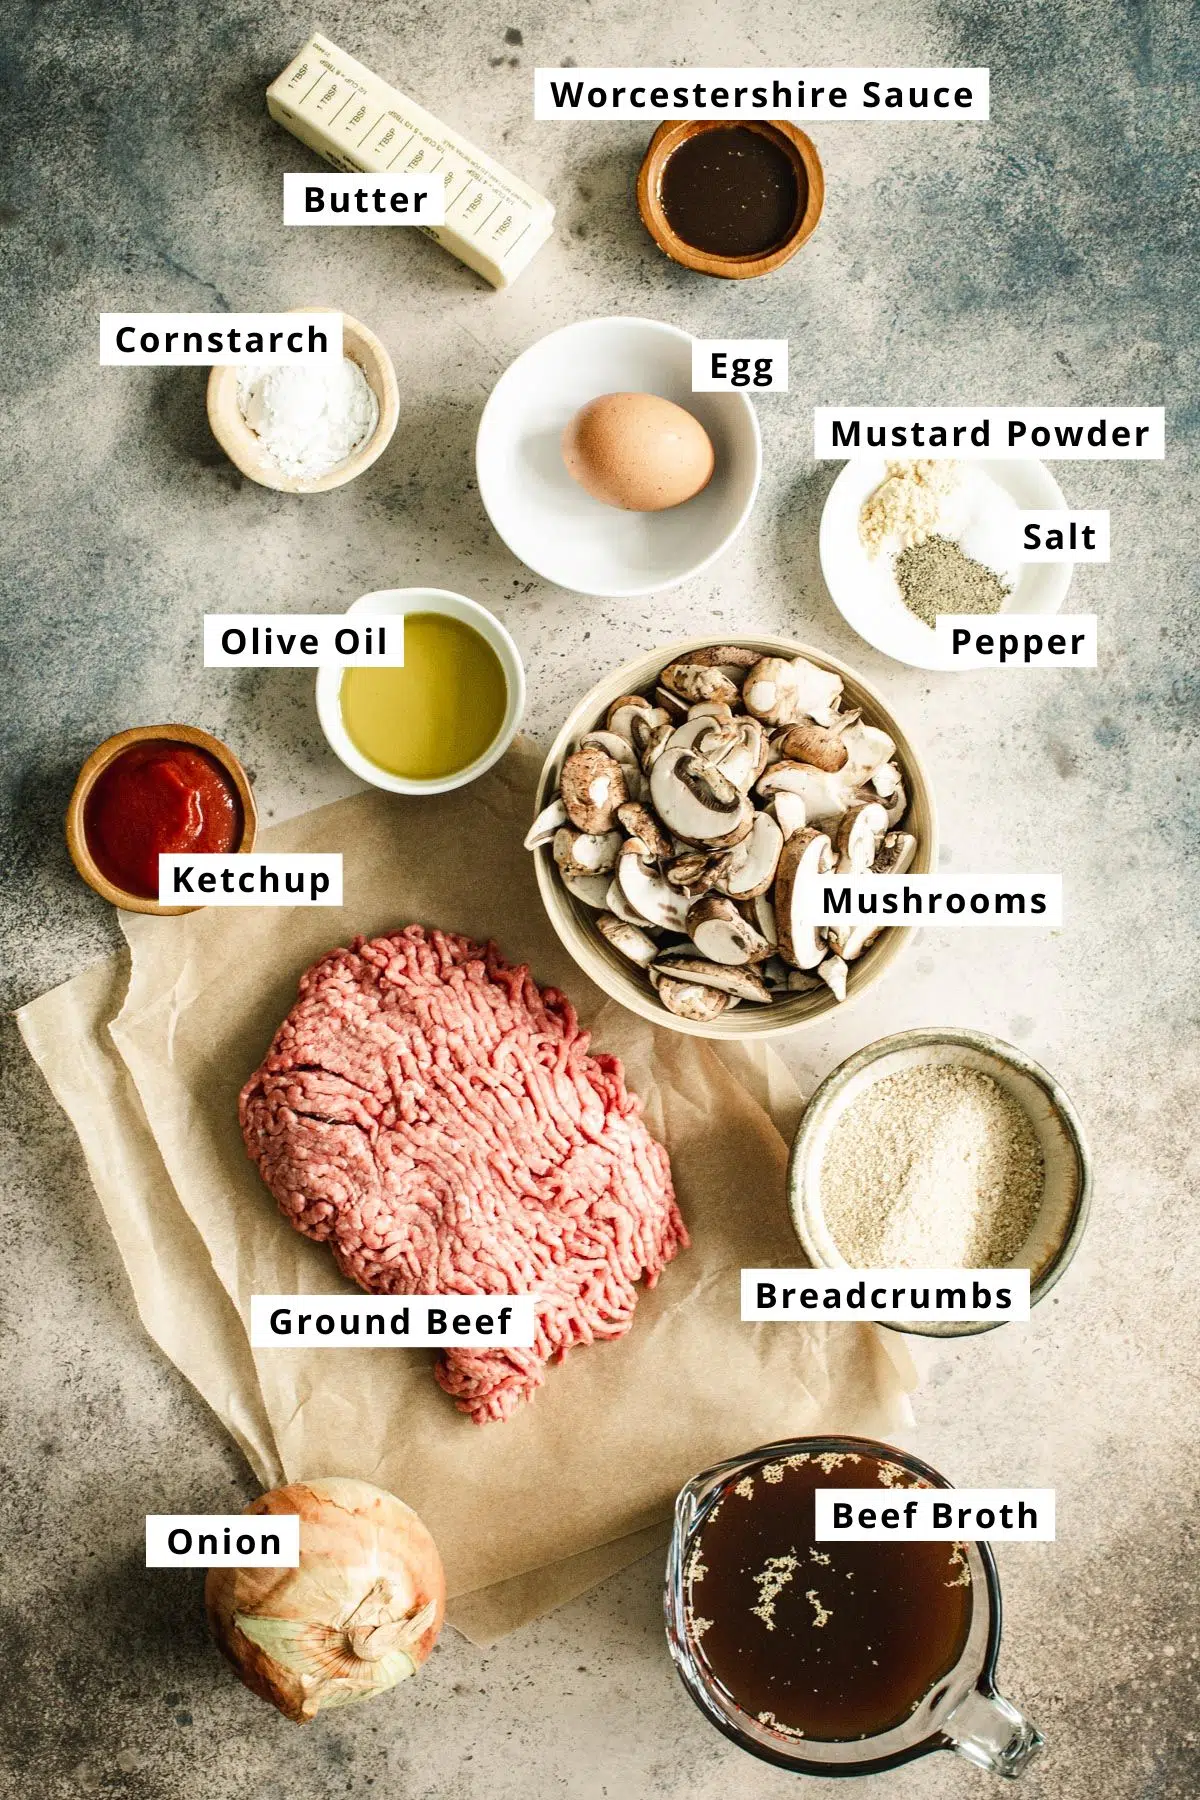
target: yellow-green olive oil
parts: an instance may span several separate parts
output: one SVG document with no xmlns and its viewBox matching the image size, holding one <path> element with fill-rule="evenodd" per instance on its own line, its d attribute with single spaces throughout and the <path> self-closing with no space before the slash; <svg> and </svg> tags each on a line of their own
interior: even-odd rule
<svg viewBox="0 0 1200 1800">
<path fill-rule="evenodd" d="M 349 737 L 361 754 L 381 769 L 412 780 L 437 780 L 467 768 L 488 750 L 502 727 L 508 698 L 506 677 L 496 652 L 476 630 L 458 619 L 435 613 L 415 613 L 404 616 L 404 667 L 353 667 L 343 673 L 339 696 L 343 721 Z"/>
</svg>

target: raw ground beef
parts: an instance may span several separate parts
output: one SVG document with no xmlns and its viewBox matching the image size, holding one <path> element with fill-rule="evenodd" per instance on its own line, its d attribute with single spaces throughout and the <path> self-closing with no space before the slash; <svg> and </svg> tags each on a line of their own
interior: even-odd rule
<svg viewBox="0 0 1200 1800">
<path fill-rule="evenodd" d="M 616 1057 L 588 1054 L 589 1038 L 562 992 L 538 988 L 526 967 L 508 967 L 495 946 L 412 925 L 397 933 L 330 951 L 308 971 L 265 1061 L 242 1090 L 238 1112 L 247 1149 L 291 1224 L 315 1241 L 328 1242 L 342 1271 L 369 1292 L 539 1295 L 534 1349 L 446 1350 L 435 1369 L 438 1382 L 478 1424 L 506 1418 L 542 1383 L 546 1364 L 576 1344 L 623 1335 L 631 1323 L 639 1278 L 651 1284 L 688 1239 L 675 1201 L 667 1153 L 647 1132 Z"/>
</svg>

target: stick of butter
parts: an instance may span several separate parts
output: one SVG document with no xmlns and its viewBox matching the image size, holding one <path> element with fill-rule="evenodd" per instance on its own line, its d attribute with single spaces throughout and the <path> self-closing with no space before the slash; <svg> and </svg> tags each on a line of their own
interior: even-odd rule
<svg viewBox="0 0 1200 1800">
<path fill-rule="evenodd" d="M 445 225 L 420 228 L 495 287 L 506 287 L 517 277 L 552 233 L 554 206 L 450 128 L 319 35 L 315 34 L 266 92 L 269 115 L 335 167 L 347 171 L 442 174 L 445 184 Z"/>
</svg>

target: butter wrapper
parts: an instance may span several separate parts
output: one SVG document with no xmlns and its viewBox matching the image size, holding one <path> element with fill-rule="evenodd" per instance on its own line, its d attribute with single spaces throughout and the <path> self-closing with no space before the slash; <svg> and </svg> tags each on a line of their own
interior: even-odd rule
<svg viewBox="0 0 1200 1800">
<path fill-rule="evenodd" d="M 314 35 L 266 92 L 269 115 L 340 171 L 441 176 L 445 186 L 445 224 L 420 228 L 497 289 L 511 285 L 552 233 L 554 209 L 550 202 L 430 113 L 318 34 Z"/>
</svg>

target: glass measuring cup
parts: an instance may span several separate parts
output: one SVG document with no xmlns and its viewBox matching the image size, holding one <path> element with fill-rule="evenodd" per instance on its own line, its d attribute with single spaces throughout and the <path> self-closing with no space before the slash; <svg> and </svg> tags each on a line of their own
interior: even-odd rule
<svg viewBox="0 0 1200 1800">
<path fill-rule="evenodd" d="M 1007 1778 L 1016 1778 L 1044 1743 L 1041 1733 L 996 1691 L 993 1679 L 1000 1641 L 1001 1597 L 994 1559 L 987 1544 L 971 1543 L 964 1547 L 970 1575 L 971 1608 L 965 1641 L 953 1668 L 939 1679 L 904 1721 L 874 1736 L 833 1740 L 787 1737 L 744 1711 L 719 1683 L 698 1653 L 688 1628 L 687 1571 L 695 1541 L 719 1499 L 734 1483 L 792 1455 L 859 1454 L 893 1463 L 925 1484 L 945 1489 L 951 1485 L 936 1471 L 909 1453 L 870 1440 L 831 1437 L 790 1440 L 765 1446 L 703 1472 L 686 1485 L 677 1498 L 665 1587 L 666 1630 L 671 1654 L 686 1689 L 707 1719 L 747 1752 L 796 1773 L 831 1776 L 875 1774 L 937 1750 L 953 1750 L 976 1765 Z M 855 1485 L 849 1472 L 841 1485 Z"/>
</svg>

